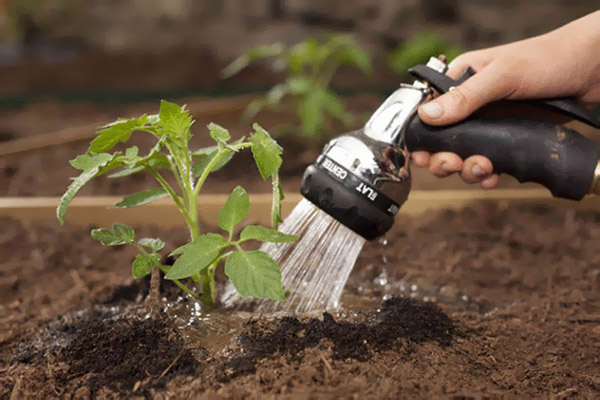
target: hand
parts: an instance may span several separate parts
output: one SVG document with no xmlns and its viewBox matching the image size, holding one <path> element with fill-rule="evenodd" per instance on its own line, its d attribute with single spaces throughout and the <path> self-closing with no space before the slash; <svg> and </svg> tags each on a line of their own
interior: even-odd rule
<svg viewBox="0 0 600 400">
<path fill-rule="evenodd" d="M 448 75 L 456 80 L 469 65 L 478 73 L 454 89 L 421 106 L 418 111 L 422 121 L 431 125 L 446 125 L 461 121 L 486 104 L 503 99 L 524 99 L 574 96 L 583 102 L 600 102 L 600 11 L 597 11 L 547 34 L 518 42 L 462 54 L 449 64 Z M 415 152 L 411 155 L 415 165 L 429 168 L 434 175 L 443 178 L 459 171 L 463 180 L 468 183 L 481 182 L 483 188 L 492 188 L 497 184 L 498 178 L 489 159 L 476 155 L 463 160 L 456 154 L 444 152 L 433 154 L 426 152 Z"/>
</svg>

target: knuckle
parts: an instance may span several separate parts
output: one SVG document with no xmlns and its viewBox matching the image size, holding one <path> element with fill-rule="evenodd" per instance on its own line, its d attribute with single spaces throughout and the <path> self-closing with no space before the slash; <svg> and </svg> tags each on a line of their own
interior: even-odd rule
<svg viewBox="0 0 600 400">
<path fill-rule="evenodd" d="M 454 89 L 448 92 L 448 94 L 455 107 L 462 111 L 468 110 L 470 95 L 470 91 L 465 84 L 454 87 Z"/>
</svg>

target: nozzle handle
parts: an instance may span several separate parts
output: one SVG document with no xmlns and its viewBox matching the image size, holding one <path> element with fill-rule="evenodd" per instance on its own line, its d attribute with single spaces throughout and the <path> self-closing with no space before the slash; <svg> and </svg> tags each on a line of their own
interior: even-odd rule
<svg viewBox="0 0 600 400">
<path fill-rule="evenodd" d="M 407 128 L 405 139 L 408 151 L 454 152 L 464 159 L 473 155 L 483 155 L 491 160 L 495 173 L 506 173 L 516 178 L 520 182 L 536 182 L 548 188 L 555 197 L 579 200 L 589 192 L 594 180 L 594 172 L 598 164 L 599 152 L 596 144 L 576 131 L 550 122 L 517 118 L 510 118 L 498 120 L 490 119 L 472 118 L 451 126 L 436 127 L 424 124 L 416 114 Z"/>
</svg>

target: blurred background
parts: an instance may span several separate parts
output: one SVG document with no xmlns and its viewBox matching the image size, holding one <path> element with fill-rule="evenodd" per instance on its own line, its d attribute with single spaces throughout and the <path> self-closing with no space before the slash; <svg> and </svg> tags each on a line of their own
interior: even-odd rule
<svg viewBox="0 0 600 400">
<path fill-rule="evenodd" d="M 441 52 L 452 57 L 463 51 L 510 42 L 546 32 L 599 8 L 596 0 L 506 0 L 494 2 L 483 0 L 41 0 L 0 0 L 0 194 L 9 196 L 60 195 L 75 172 L 66 161 L 85 151 L 85 141 L 93 137 L 95 127 L 120 117 L 156 111 L 161 98 L 189 104 L 198 122 L 195 133 L 205 135 L 202 125 L 214 120 L 241 136 L 251 127 L 243 112 L 278 134 L 285 149 L 294 146 L 288 157 L 288 188 L 296 188 L 302 169 L 327 138 L 360 124 L 400 82 L 408 80 L 405 69 Z M 314 87 L 300 89 L 290 84 L 290 78 L 301 76 L 322 49 L 333 58 L 313 71 L 324 94 L 320 100 L 308 94 Z M 119 194 L 145 182 L 105 182 L 86 189 L 88 194 Z M 441 181 L 424 174 L 415 180 L 415 188 L 467 187 L 456 179 Z M 238 171 L 223 172 L 223 180 L 236 179 Z M 292 64 L 297 53 L 309 64 Z M 503 186 L 515 186 L 514 180 L 503 178 Z M 331 42 L 333 36 L 344 40 Z M 215 191 L 228 189 L 217 185 Z"/>
</svg>

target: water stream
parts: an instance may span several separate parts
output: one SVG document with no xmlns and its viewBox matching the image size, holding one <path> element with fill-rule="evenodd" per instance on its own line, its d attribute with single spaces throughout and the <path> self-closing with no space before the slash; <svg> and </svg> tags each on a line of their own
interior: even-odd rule
<svg viewBox="0 0 600 400">
<path fill-rule="evenodd" d="M 282 304 L 271 300 L 241 300 L 232 286 L 228 286 L 222 298 L 224 305 L 228 307 L 251 304 L 256 311 L 268 313 L 278 311 L 290 313 L 302 314 L 329 309 L 337 309 L 345 285 L 365 242 L 364 239 L 316 207 L 307 200 L 303 198 L 279 227 L 284 233 L 300 235 L 300 239 L 293 243 L 266 243 L 260 248 L 275 258 L 282 270 L 282 278 L 287 297 L 286 302 Z"/>
</svg>

